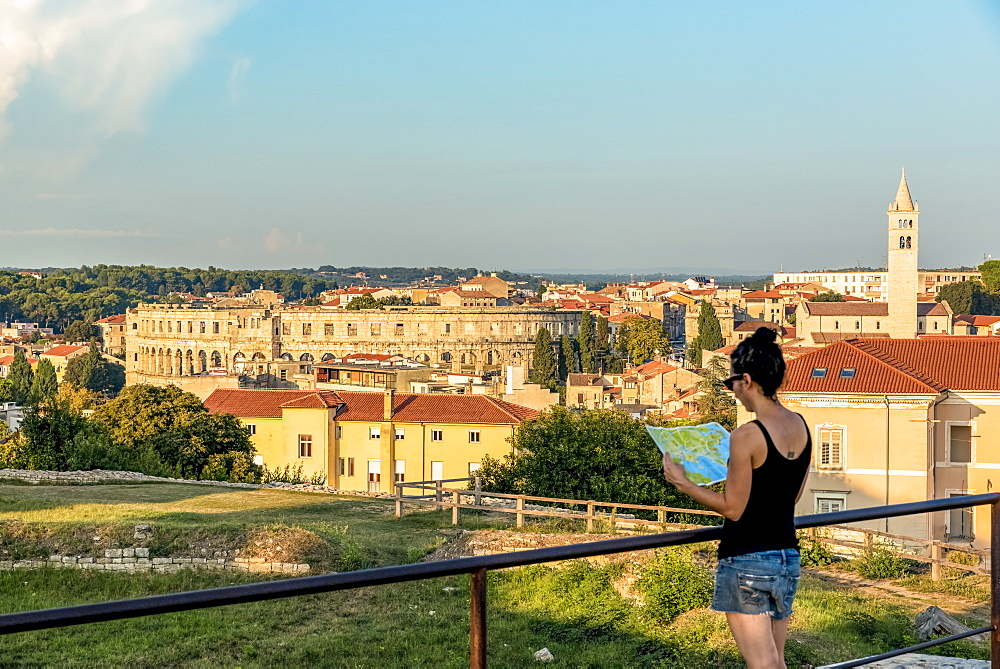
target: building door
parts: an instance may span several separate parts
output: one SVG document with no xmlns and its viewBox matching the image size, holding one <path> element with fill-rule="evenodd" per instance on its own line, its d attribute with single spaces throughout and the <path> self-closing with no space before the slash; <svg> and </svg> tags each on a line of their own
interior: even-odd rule
<svg viewBox="0 0 1000 669">
<path fill-rule="evenodd" d="M 431 480 L 437 481 L 443 480 L 443 462 L 435 461 L 431 461 Z"/>
<path fill-rule="evenodd" d="M 947 540 L 964 539 L 970 541 L 974 539 L 973 524 L 973 509 L 971 507 L 948 510 L 948 515 Z M 949 492 L 948 497 L 956 497 L 966 495 L 971 493 L 965 492 Z"/>
<path fill-rule="evenodd" d="M 367 490 L 370 492 L 380 492 L 380 470 L 381 460 L 368 460 L 368 485 Z"/>
</svg>

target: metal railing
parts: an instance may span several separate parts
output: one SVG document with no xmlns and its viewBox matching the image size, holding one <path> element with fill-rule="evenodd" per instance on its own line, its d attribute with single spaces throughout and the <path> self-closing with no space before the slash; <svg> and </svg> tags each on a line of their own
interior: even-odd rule
<svg viewBox="0 0 1000 669">
<path fill-rule="evenodd" d="M 487 571 L 491 570 L 701 542 L 719 539 L 724 531 L 720 525 L 660 534 L 649 534 L 578 544 L 434 562 L 420 563 L 241 585 L 108 602 L 0 615 L 0 635 L 213 607 L 465 574 L 471 574 L 470 647 L 470 666 L 475 669 L 487 667 Z M 985 505 L 991 505 L 991 556 L 1000 556 L 1000 493 L 990 493 L 805 516 L 794 519 L 796 528 L 801 529 Z M 991 667 L 1000 668 L 1000 559 L 991 559 L 991 625 L 878 655 L 832 665 L 840 669 L 855 667 L 978 634 L 991 633 Z"/>
</svg>

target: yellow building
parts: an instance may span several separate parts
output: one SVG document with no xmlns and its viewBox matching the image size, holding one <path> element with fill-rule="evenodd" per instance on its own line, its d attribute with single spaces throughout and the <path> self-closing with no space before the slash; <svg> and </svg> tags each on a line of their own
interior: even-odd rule
<svg viewBox="0 0 1000 669">
<path fill-rule="evenodd" d="M 779 397 L 788 408 L 803 415 L 813 435 L 813 462 L 797 511 L 797 515 L 902 503 L 995 491 L 1000 483 L 1000 338 L 944 336 L 915 339 L 861 339 L 839 342 L 790 361 Z M 990 547 L 989 511 L 978 508 L 865 522 L 861 526 L 907 536 L 973 544 L 978 548 Z M 753 417 L 740 410 L 739 423 Z"/>
<path fill-rule="evenodd" d="M 465 478 L 477 469 L 486 454 L 499 460 L 513 451 L 510 439 L 522 421 L 536 417 L 537 411 L 482 395 L 409 394 L 391 392 L 258 390 L 218 389 L 204 401 L 209 411 L 235 414 L 248 429 L 257 452 L 257 462 L 270 468 L 301 467 L 306 476 L 326 476 L 327 484 L 340 489 L 392 492 L 392 482 Z"/>
</svg>

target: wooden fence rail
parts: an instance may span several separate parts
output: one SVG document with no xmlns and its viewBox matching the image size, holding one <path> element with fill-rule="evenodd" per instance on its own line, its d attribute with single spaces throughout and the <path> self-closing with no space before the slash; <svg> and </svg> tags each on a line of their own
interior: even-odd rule
<svg viewBox="0 0 1000 669">
<path fill-rule="evenodd" d="M 718 513 L 711 511 L 647 505 L 601 502 L 595 501 L 497 493 L 482 491 L 480 477 L 395 483 L 396 518 L 403 516 L 405 503 L 427 504 L 452 510 L 452 524 L 459 525 L 461 509 L 511 514 L 515 515 L 515 526 L 522 529 L 526 517 L 545 517 L 586 521 L 586 532 L 593 532 L 596 520 L 608 521 L 615 527 L 629 528 L 644 527 L 663 529 L 669 526 L 696 527 L 685 523 L 667 523 L 667 514 L 688 514 L 720 517 Z M 944 566 L 981 574 L 991 573 L 987 563 L 991 557 L 989 549 L 976 549 L 963 545 L 886 533 L 875 530 L 838 525 L 830 525 L 820 534 L 812 527 L 807 533 L 810 539 L 826 544 L 862 551 L 879 543 L 902 557 L 931 565 L 931 574 L 934 581 L 941 580 Z M 562 509 L 545 510 L 524 508 L 528 502 L 541 502 L 586 507 L 584 514 Z M 947 555 L 951 550 L 978 556 L 983 566 L 962 564 L 950 561 Z M 621 510 L 657 511 L 657 520 L 618 517 Z M 514 500 L 514 507 L 483 505 L 482 497 Z M 827 535 L 830 530 L 855 533 L 861 536 L 861 541 L 851 541 Z M 906 550 L 906 544 L 923 545 L 924 555 Z M 445 487 L 444 483 L 472 483 L 471 489 Z M 403 495 L 406 488 L 432 492 L 422 495 Z M 463 503 L 462 497 L 473 497 L 473 503 Z M 895 542 L 903 542 L 902 549 Z"/>
</svg>

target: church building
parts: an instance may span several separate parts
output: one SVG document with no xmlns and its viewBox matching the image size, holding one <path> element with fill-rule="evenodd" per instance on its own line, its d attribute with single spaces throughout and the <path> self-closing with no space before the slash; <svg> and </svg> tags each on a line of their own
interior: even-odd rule
<svg viewBox="0 0 1000 669">
<path fill-rule="evenodd" d="M 924 334 L 952 334 L 952 311 L 947 302 L 918 302 L 918 226 L 919 209 L 911 198 L 904 170 L 894 199 L 887 211 L 887 302 L 854 301 L 838 302 L 801 302 L 796 311 L 797 336 L 805 346 L 825 345 L 839 341 L 857 338 L 888 338 L 911 339 Z"/>
</svg>

